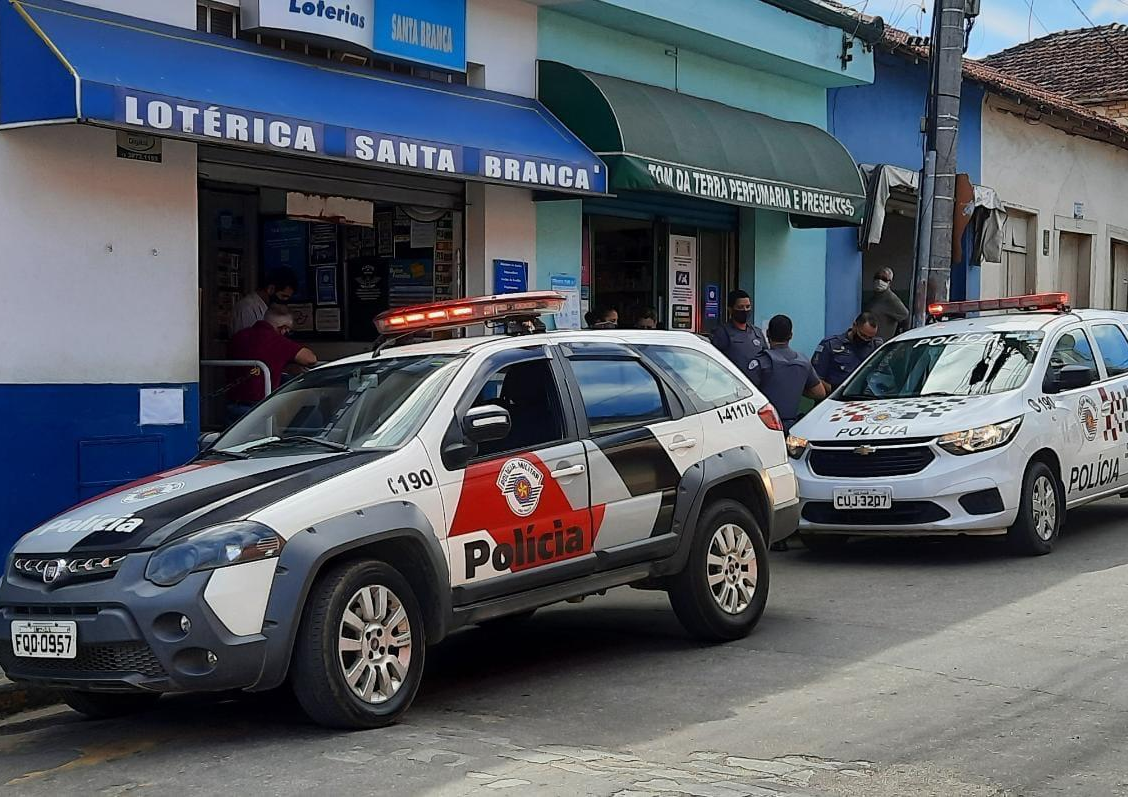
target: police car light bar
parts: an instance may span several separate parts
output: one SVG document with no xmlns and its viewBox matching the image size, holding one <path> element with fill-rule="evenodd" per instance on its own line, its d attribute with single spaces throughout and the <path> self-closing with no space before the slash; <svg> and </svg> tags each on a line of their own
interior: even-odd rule
<svg viewBox="0 0 1128 797">
<path fill-rule="evenodd" d="M 392 336 L 421 331 L 434 331 L 459 327 L 482 322 L 499 322 L 512 318 L 558 313 L 562 310 L 565 300 L 562 294 L 551 291 L 521 293 L 489 296 L 457 300 L 450 300 L 423 305 L 386 311 L 375 317 L 374 322 L 380 335 Z"/>
<path fill-rule="evenodd" d="M 1053 310 L 1066 313 L 1070 310 L 1069 293 L 1055 292 L 993 299 L 936 303 L 928 305 L 928 314 L 934 318 L 960 316 L 975 312 L 1017 310 L 1022 311 Z"/>
</svg>

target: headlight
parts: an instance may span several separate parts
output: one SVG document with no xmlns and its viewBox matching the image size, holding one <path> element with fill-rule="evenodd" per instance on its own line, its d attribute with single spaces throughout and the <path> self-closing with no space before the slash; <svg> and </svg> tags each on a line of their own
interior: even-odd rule
<svg viewBox="0 0 1128 797">
<path fill-rule="evenodd" d="M 799 459 L 808 446 L 808 440 L 799 436 L 788 435 L 786 439 L 787 450 L 790 457 L 794 459 Z"/>
<path fill-rule="evenodd" d="M 157 585 L 169 587 L 179 583 L 191 573 L 252 561 L 277 557 L 284 543 L 280 536 L 265 525 L 248 521 L 240 521 L 215 526 L 169 543 L 157 549 L 150 558 L 145 571 L 146 578 Z"/>
<path fill-rule="evenodd" d="M 939 446 L 952 454 L 963 455 L 989 450 L 1004 446 L 1012 440 L 1021 425 L 1022 416 L 1008 420 L 964 431 L 944 435 L 937 441 Z"/>
</svg>

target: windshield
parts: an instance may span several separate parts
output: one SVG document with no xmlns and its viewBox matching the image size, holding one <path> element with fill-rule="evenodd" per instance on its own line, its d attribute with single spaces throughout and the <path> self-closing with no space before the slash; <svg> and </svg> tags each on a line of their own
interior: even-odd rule
<svg viewBox="0 0 1128 797">
<path fill-rule="evenodd" d="M 1045 334 L 1039 331 L 963 333 L 890 342 L 884 346 L 849 379 L 835 398 L 841 400 L 884 398 L 912 398 L 926 396 L 960 396 L 999 393 L 1019 388 L 1029 376 Z"/>
<path fill-rule="evenodd" d="M 388 358 L 315 369 L 286 384 L 229 429 L 215 443 L 213 450 L 234 454 L 255 455 L 296 447 L 316 448 L 335 451 L 397 448 L 407 442 L 430 412 L 462 361 L 463 355 L 440 355 Z"/>
</svg>

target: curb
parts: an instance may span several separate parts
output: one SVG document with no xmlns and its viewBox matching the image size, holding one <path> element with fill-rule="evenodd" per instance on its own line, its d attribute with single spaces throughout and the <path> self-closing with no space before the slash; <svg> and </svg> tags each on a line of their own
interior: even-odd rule
<svg viewBox="0 0 1128 797">
<path fill-rule="evenodd" d="M 9 716 L 26 710 L 55 704 L 61 702 L 57 691 L 41 687 L 34 687 L 12 682 L 0 675 L 0 718 Z"/>
</svg>

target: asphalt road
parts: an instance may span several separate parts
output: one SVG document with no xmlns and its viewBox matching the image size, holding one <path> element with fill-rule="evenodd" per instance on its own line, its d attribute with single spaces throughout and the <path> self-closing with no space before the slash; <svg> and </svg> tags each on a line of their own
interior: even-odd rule
<svg viewBox="0 0 1128 797">
<path fill-rule="evenodd" d="M 818 559 L 801 548 L 772 555 L 772 587 L 767 614 L 750 639 L 724 646 L 703 646 L 685 639 L 662 594 L 623 591 L 543 611 L 517 635 L 468 629 L 431 652 L 428 675 L 407 721 L 391 729 L 350 734 L 325 732 L 306 723 L 284 697 L 169 701 L 156 712 L 126 721 L 84 722 L 61 707 L 25 714 L 0 724 L 0 783 L 5 793 L 37 795 L 356 794 L 526 794 L 735 797 L 742 795 L 1128 795 L 1128 650 L 1124 630 L 1128 607 L 1128 503 L 1115 501 L 1071 513 L 1067 535 L 1051 557 L 1013 559 L 993 540 L 865 542 L 835 559 Z"/>
</svg>

